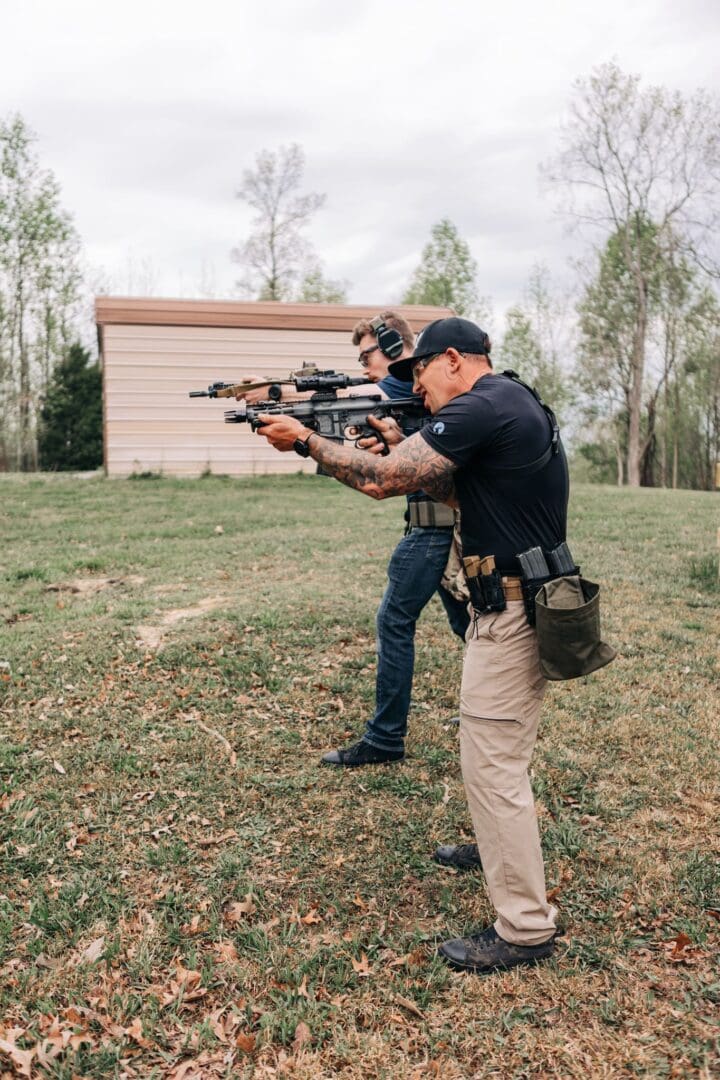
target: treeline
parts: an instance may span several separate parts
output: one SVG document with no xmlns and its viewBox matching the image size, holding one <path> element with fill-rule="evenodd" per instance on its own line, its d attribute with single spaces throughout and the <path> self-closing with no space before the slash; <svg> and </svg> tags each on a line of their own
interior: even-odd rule
<svg viewBox="0 0 720 1080">
<path fill-rule="evenodd" d="M 535 385 L 561 416 L 577 472 L 591 480 L 621 484 L 709 489 L 714 486 L 715 465 L 720 459 L 720 326 L 718 236 L 720 212 L 720 113 L 717 102 L 702 92 L 687 98 L 659 87 L 646 87 L 611 63 L 576 83 L 557 156 L 542 169 L 549 187 L 562 195 L 562 211 L 587 239 L 586 257 L 575 267 L 576 288 L 561 294 L 543 265 L 532 267 L 522 297 L 503 315 L 502 332 L 495 335 L 491 300 L 479 294 L 477 264 L 468 245 L 448 217 L 437 221 L 403 293 L 387 301 L 445 306 L 478 321 L 493 335 L 495 367 L 511 367 Z M 99 367 L 78 342 L 82 288 L 78 235 L 60 203 L 58 184 L 37 162 L 31 133 L 19 116 L 0 125 L 0 469 L 91 468 L 102 461 Z M 299 145 L 262 151 L 245 173 L 235 195 L 255 212 L 250 228 L 230 255 L 242 267 L 237 293 L 250 298 L 310 302 L 345 302 L 349 283 L 326 276 L 324 266 L 306 236 L 307 228 L 326 196 L 303 190 L 304 157 Z M 88 423 L 77 422 L 79 405 Z"/>
<path fill-rule="evenodd" d="M 537 386 L 563 419 L 578 471 L 591 480 L 632 485 L 711 488 L 720 456 L 720 309 L 716 287 L 720 269 L 717 240 L 720 211 L 720 115 L 717 102 L 701 91 L 688 99 L 659 87 L 642 87 L 639 79 L 608 63 L 576 83 L 559 153 L 543 170 L 548 181 L 564 198 L 562 209 L 570 221 L 587 234 L 589 254 L 577 269 L 578 285 L 572 295 L 559 296 L 544 266 L 532 267 L 523 297 L 504 314 L 503 330 L 492 351 L 497 364 L 514 369 Z M 325 197 L 317 193 L 301 194 L 303 151 L 294 146 L 258 155 L 255 170 L 247 169 L 237 196 L 256 210 L 252 233 L 233 253 L 246 272 L 239 285 L 257 298 L 344 300 L 344 282 L 327 281 L 302 232 Z M 492 334 L 492 303 L 479 295 L 476 261 L 453 223 L 445 218 L 436 223 L 400 302 L 446 306 L 481 322 Z M 304 292 L 309 279 L 316 285 L 311 297 Z"/>
<path fill-rule="evenodd" d="M 642 248 L 643 279 L 641 289 L 632 273 L 624 228 L 612 234 L 598 256 L 595 276 L 585 289 L 578 307 L 579 323 L 578 385 L 583 394 L 584 412 L 592 438 L 581 443 L 578 449 L 590 466 L 591 475 L 621 484 L 626 480 L 644 485 L 709 489 L 714 486 L 715 463 L 720 461 L 720 308 L 715 290 L 700 268 L 681 252 L 671 231 L 663 235 L 655 223 L 638 212 L 630 226 L 635 253 Z M 640 352 L 642 333 L 645 339 L 644 357 Z"/>
<path fill-rule="evenodd" d="M 595 475 L 621 483 L 711 488 L 716 460 L 720 460 L 720 315 L 716 287 L 720 269 L 720 250 L 717 239 L 720 222 L 720 111 L 717 100 L 701 91 L 688 98 L 660 87 L 642 87 L 639 80 L 609 63 L 577 83 L 559 154 L 545 169 L 548 180 L 568 199 L 564 208 L 571 221 L 592 234 L 594 251 L 577 309 L 576 374 L 588 437 L 579 446 Z"/>
<path fill-rule="evenodd" d="M 649 278 L 645 322 L 646 340 L 640 393 L 633 397 L 639 378 L 637 367 L 637 298 L 630 281 L 620 236 L 613 234 L 589 265 L 579 294 L 563 294 L 553 283 L 546 267 L 536 266 L 530 274 L 522 299 L 505 313 L 505 330 L 494 349 L 495 366 L 513 368 L 534 384 L 557 411 L 571 448 L 575 474 L 595 482 L 709 490 L 715 487 L 715 465 L 720 459 L 720 307 L 713 282 L 682 258 L 668 264 L 662 251 L 656 250 L 655 272 Z M 634 411 L 639 439 L 631 455 L 631 421 Z M 637 478 L 632 478 L 632 460 L 639 463 Z"/>
<path fill-rule="evenodd" d="M 0 468 L 30 470 L 38 467 L 37 424 L 38 406 L 46 394 L 55 369 L 72 342 L 80 282 L 77 258 L 79 242 L 68 215 L 60 207 L 58 186 L 51 174 L 40 168 L 32 147 L 32 136 L 19 116 L 0 126 Z"/>
</svg>

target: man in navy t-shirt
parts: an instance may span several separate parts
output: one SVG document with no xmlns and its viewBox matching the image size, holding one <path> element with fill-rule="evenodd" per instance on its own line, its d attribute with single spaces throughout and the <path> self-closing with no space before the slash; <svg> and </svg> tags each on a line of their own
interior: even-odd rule
<svg viewBox="0 0 720 1080">
<path fill-rule="evenodd" d="M 441 584 L 453 539 L 454 516 L 451 509 L 420 490 L 409 495 L 406 515 L 409 527 L 397 545 L 388 565 L 388 581 L 376 618 L 377 659 L 375 708 L 360 739 L 347 747 L 328 751 L 322 759 L 326 764 L 348 768 L 399 761 L 403 759 L 414 669 L 414 642 L 418 618 L 435 593 L 439 596 L 453 631 L 464 641 L 469 619 L 466 600 L 454 596 Z M 358 359 L 370 382 L 391 400 L 412 397 L 412 377 L 400 379 L 388 371 L 390 361 L 412 355 L 415 336 L 409 322 L 396 312 L 386 310 L 373 319 L 362 319 L 353 328 L 352 343 L 360 349 Z M 258 389 L 241 395 L 252 405 L 264 399 L 265 390 Z M 457 866 L 457 855 L 454 850 L 445 861 Z M 338 392 L 340 396 L 360 393 L 358 388 Z M 469 864 L 479 864 L 476 855 Z"/>
<path fill-rule="evenodd" d="M 516 555 L 535 546 L 550 550 L 565 539 L 569 477 L 564 452 L 546 412 L 529 388 L 492 370 L 487 335 L 468 319 L 448 318 L 429 324 L 418 337 L 413 355 L 391 365 L 391 374 L 405 380 L 412 373 L 415 388 L 434 417 L 431 424 L 398 444 L 386 458 L 332 444 L 290 417 L 269 417 L 261 432 L 278 450 L 307 452 L 338 480 L 376 499 L 422 490 L 447 503 L 460 506 L 464 557 L 493 558 L 501 576 L 502 602 L 498 611 L 477 606 L 467 642 L 460 694 L 460 733 L 462 774 L 488 891 L 497 914 L 494 924 L 483 931 L 443 943 L 439 954 L 454 967 L 482 973 L 540 961 L 553 955 L 557 911 L 547 900 L 539 834 L 528 771 L 537 733 L 545 682 L 540 670 L 536 635 L 525 614 Z M 387 431 L 388 421 L 377 421 L 375 426 Z"/>
<path fill-rule="evenodd" d="M 436 503 L 424 491 L 408 495 L 409 529 L 396 546 L 388 566 L 388 581 L 376 618 L 377 662 L 375 708 L 360 739 L 347 747 L 330 751 L 323 756 L 324 763 L 349 768 L 403 759 L 414 668 L 414 643 L 417 621 L 434 594 L 438 594 L 454 632 L 463 640 L 469 623 L 467 604 L 450 593 L 441 583 L 453 538 L 453 515 L 447 506 Z M 352 341 L 359 349 L 359 360 L 370 380 L 390 399 L 409 398 L 412 394 L 412 378 L 400 379 L 388 372 L 390 360 L 412 355 L 414 335 L 408 322 L 396 312 L 386 311 L 373 320 L 361 319 L 353 329 Z"/>
</svg>

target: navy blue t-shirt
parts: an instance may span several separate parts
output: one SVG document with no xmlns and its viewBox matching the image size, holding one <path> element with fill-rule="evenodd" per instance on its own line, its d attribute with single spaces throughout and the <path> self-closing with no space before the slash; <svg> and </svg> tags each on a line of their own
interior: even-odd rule
<svg viewBox="0 0 720 1080">
<path fill-rule="evenodd" d="M 376 385 L 383 390 L 387 397 L 394 400 L 397 399 L 413 397 L 413 383 L 401 380 L 390 374 L 381 379 Z"/>
<path fill-rule="evenodd" d="M 552 433 L 547 415 L 530 391 L 505 376 L 489 374 L 478 379 L 471 390 L 453 399 L 435 414 L 432 422 L 421 429 L 421 435 L 431 447 L 458 466 L 454 479 L 461 512 L 463 555 L 495 556 L 497 566 L 502 574 L 516 575 L 521 572 L 515 556 L 535 545 L 549 551 L 566 538 L 567 510 L 569 487 L 567 464 L 562 446 L 544 467 L 527 475 L 521 470 L 492 472 L 492 467 L 528 465 L 537 460 L 550 445 Z"/>
</svg>

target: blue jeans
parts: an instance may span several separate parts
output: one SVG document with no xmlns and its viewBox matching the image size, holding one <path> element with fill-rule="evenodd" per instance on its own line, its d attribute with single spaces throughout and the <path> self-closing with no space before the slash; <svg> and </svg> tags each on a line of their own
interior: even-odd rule
<svg viewBox="0 0 720 1080">
<path fill-rule="evenodd" d="M 463 641 L 469 620 L 466 604 L 454 598 L 440 584 L 447 561 L 453 533 L 452 528 L 415 528 L 400 540 L 388 565 L 388 584 L 377 614 L 377 657 L 376 706 L 374 716 L 367 724 L 363 739 L 377 748 L 390 751 L 403 750 L 409 709 L 414 665 L 414 642 L 417 620 L 434 593 L 438 592 L 453 630 Z"/>
</svg>

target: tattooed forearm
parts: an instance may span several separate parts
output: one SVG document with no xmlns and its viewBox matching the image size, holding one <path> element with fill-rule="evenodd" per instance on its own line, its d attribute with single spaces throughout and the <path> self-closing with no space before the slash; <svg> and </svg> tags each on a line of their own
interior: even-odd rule
<svg viewBox="0 0 720 1080">
<path fill-rule="evenodd" d="M 343 483 L 373 498 L 378 499 L 423 490 L 438 501 L 455 503 L 453 474 L 456 467 L 451 461 L 432 449 L 418 433 L 396 446 L 389 455 L 384 457 L 345 447 L 330 440 L 317 437 L 310 442 L 311 455 L 325 471 Z"/>
</svg>

